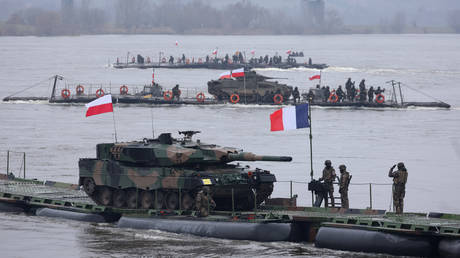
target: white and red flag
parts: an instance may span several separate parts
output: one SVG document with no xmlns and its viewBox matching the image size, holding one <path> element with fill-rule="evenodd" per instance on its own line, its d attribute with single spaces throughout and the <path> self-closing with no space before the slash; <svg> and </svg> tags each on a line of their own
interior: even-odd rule
<svg viewBox="0 0 460 258">
<path fill-rule="evenodd" d="M 255 50 L 252 50 L 251 53 L 253 56 L 255 54 Z"/>
<path fill-rule="evenodd" d="M 321 75 L 315 75 L 310 77 L 309 76 L 309 80 L 321 79 Z"/>
<path fill-rule="evenodd" d="M 229 78 L 227 79 L 231 78 L 231 73 L 232 72 L 228 71 L 226 72 L 225 72 L 221 74 L 220 75 L 219 79 L 225 79 Z"/>
<path fill-rule="evenodd" d="M 241 77 L 245 76 L 244 69 L 245 68 L 239 68 L 241 69 L 232 70 L 231 72 L 231 76 L 235 78 L 237 77 Z"/>
<path fill-rule="evenodd" d="M 177 45 L 178 47 L 178 43 L 179 44 L 177 40 L 175 42 L 176 47 Z"/>
<path fill-rule="evenodd" d="M 290 55 L 291 54 L 291 50 L 287 50 L 289 51 L 286 51 L 286 54 Z"/>
<path fill-rule="evenodd" d="M 87 109 L 86 113 L 86 117 L 87 117 L 100 114 L 109 112 L 113 112 L 112 98 L 110 94 L 101 97 L 85 105 Z"/>
<path fill-rule="evenodd" d="M 213 55 L 217 55 L 217 51 L 219 50 L 215 49 L 212 53 Z"/>
</svg>

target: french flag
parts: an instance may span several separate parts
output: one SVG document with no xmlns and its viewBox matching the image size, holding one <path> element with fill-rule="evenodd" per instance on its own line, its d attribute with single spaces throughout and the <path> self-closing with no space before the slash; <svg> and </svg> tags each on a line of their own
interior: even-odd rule
<svg viewBox="0 0 460 258">
<path fill-rule="evenodd" d="M 271 127 L 270 131 L 278 131 L 289 130 L 293 129 L 306 128 L 310 126 L 308 118 L 309 105 L 308 103 L 302 104 L 295 106 L 290 106 L 280 109 L 276 111 L 270 115 Z"/>
<path fill-rule="evenodd" d="M 86 113 L 86 117 L 87 117 L 100 114 L 109 112 L 113 112 L 112 98 L 110 94 L 109 95 L 105 95 L 85 105 L 87 109 Z"/>
</svg>

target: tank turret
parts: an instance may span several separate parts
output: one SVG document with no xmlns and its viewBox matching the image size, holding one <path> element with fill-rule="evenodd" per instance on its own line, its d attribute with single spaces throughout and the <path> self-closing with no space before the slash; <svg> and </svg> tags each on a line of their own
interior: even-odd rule
<svg viewBox="0 0 460 258">
<path fill-rule="evenodd" d="M 225 210 L 232 208 L 232 188 L 234 193 L 233 199 L 237 208 L 244 209 L 254 206 L 253 191 L 256 191 L 257 204 L 261 203 L 273 192 L 273 184 L 277 178 L 267 170 L 259 169 L 252 169 L 247 166 L 243 167 L 238 164 L 233 164 L 232 161 L 265 161 L 284 162 L 293 160 L 288 156 L 269 156 L 259 155 L 239 149 L 230 147 L 223 147 L 192 140 L 193 135 L 199 131 L 180 131 L 181 138 L 173 138 L 170 133 L 165 133 L 154 139 L 144 139 L 140 141 L 116 143 L 101 143 L 96 146 L 96 159 L 87 158 L 79 160 L 79 168 L 80 184 L 88 195 L 98 204 L 108 206 L 114 206 L 120 208 L 157 208 L 178 209 L 180 204 L 181 209 L 193 209 L 194 199 L 198 191 L 204 186 L 212 186 L 213 194 L 218 209 Z"/>
</svg>

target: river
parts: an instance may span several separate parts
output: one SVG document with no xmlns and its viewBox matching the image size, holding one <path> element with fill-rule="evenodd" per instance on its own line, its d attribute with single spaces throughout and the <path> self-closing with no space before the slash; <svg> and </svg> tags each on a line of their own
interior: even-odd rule
<svg viewBox="0 0 460 258">
<path fill-rule="evenodd" d="M 239 50 L 249 54 L 253 49 L 256 56 L 279 53 L 284 56 L 287 49 L 302 51 L 315 62 L 330 64 L 329 68 L 322 71 L 322 83 L 331 86 L 343 85 L 348 77 L 358 82 L 365 77 L 367 84 L 390 88 L 386 82 L 392 79 L 403 82 L 404 98 L 410 101 L 432 101 L 427 95 L 451 104 L 451 110 L 432 108 L 386 109 L 356 108 L 312 108 L 313 153 L 314 177 L 319 177 L 325 159 L 331 159 L 335 168 L 344 163 L 353 176 L 349 193 L 351 208 L 365 208 L 370 206 L 368 183 L 374 183 L 372 190 L 372 208 L 389 210 L 391 203 L 391 180 L 387 176 L 390 167 L 400 161 L 404 161 L 409 173 L 405 202 L 405 211 L 422 212 L 435 211 L 460 213 L 458 202 L 460 175 L 460 91 L 458 87 L 460 76 L 460 35 L 342 35 L 320 36 L 194 36 L 172 35 L 116 35 L 60 37 L 0 37 L 0 98 L 41 82 L 41 86 L 25 91 L 22 95 L 49 95 L 51 82 L 46 79 L 56 74 L 62 75 L 67 81 L 87 84 L 110 83 L 114 85 L 149 84 L 152 70 L 123 69 L 118 71 L 107 65 L 118 58 L 125 60 L 127 52 L 149 56 L 156 61 L 159 52 L 176 56 L 203 57 L 217 48 L 219 56 Z M 306 243 L 263 243 L 212 239 L 154 231 L 141 231 L 118 229 L 106 224 L 91 224 L 0 213 L 0 241 L 4 257 L 37 257 L 60 256 L 72 257 L 184 256 L 265 256 L 304 255 L 312 257 L 348 257 L 352 253 L 318 249 Z M 292 163 L 258 162 L 247 164 L 270 170 L 277 178 L 273 197 L 286 197 L 290 194 L 289 181 L 294 181 L 293 193 L 298 195 L 298 205 L 311 205 L 311 196 L 306 187 L 310 172 L 308 129 L 280 132 L 269 132 L 269 116 L 277 106 L 229 105 L 210 106 L 155 106 L 115 105 L 115 116 L 118 140 L 125 141 L 152 137 L 152 120 L 155 134 L 185 130 L 200 130 L 198 138 L 205 142 L 237 147 L 260 154 L 293 156 Z M 96 143 L 113 141 L 113 115 L 107 114 L 85 118 L 85 107 L 81 105 L 63 105 L 40 102 L 2 103 L 0 107 L 0 170 L 5 171 L 6 150 L 26 152 L 27 177 L 75 183 L 78 178 L 78 158 L 95 156 Z M 156 69 L 155 80 L 166 88 L 172 88 L 177 82 L 183 90 L 199 88 L 206 92 L 206 82 L 219 77 L 221 70 L 178 70 Z M 282 78 L 276 80 L 305 90 L 315 85 L 307 78 L 319 72 L 311 69 L 263 69 L 258 71 L 264 75 Z M 12 154 L 11 170 L 18 173 L 22 167 L 19 154 Z"/>
</svg>

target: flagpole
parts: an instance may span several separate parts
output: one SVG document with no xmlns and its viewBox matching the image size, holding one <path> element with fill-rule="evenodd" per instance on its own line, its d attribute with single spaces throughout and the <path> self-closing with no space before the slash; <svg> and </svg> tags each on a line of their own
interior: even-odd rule
<svg viewBox="0 0 460 258">
<path fill-rule="evenodd" d="M 116 125 L 115 118 L 115 114 L 114 109 L 112 113 L 113 115 L 114 129 L 115 143 L 117 143 L 117 134 Z"/>
<path fill-rule="evenodd" d="M 322 73 L 320 69 L 320 81 L 319 82 L 321 88 Z"/>
<path fill-rule="evenodd" d="M 244 98 L 244 103 L 247 104 L 246 101 L 247 92 L 246 91 L 246 85 L 245 74 L 245 70 L 243 67 L 244 81 L 244 95 L 245 93 Z"/>
<path fill-rule="evenodd" d="M 313 179 L 313 160 L 312 141 L 312 125 L 311 112 L 311 108 L 312 98 L 310 97 L 308 101 L 309 102 L 308 106 L 309 104 L 308 110 L 309 114 L 308 118 L 309 122 L 309 134 L 310 152 L 310 169 L 311 167 L 310 176 L 312 181 Z M 312 190 L 312 207 L 314 203 L 314 195 Z"/>
</svg>

